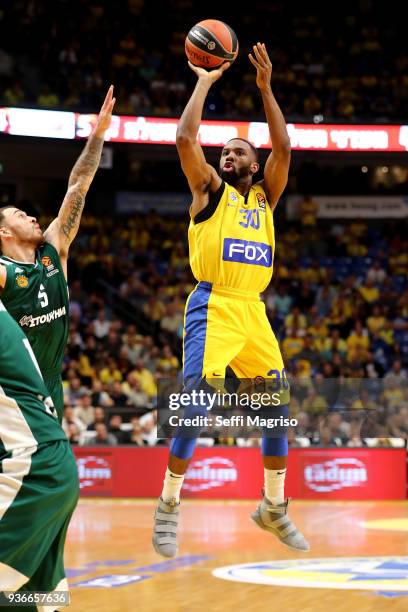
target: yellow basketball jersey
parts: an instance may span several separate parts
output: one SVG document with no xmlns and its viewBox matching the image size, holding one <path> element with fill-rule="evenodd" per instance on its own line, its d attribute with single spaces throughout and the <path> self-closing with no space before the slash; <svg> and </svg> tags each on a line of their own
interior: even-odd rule
<svg viewBox="0 0 408 612">
<path fill-rule="evenodd" d="M 273 216 L 264 191 L 260 184 L 253 185 L 245 198 L 236 189 L 223 181 L 219 190 L 210 197 L 210 202 L 190 223 L 188 234 L 191 269 L 197 281 L 203 281 L 237 290 L 262 293 L 269 284 L 272 276 L 274 251 L 275 246 Z"/>
</svg>

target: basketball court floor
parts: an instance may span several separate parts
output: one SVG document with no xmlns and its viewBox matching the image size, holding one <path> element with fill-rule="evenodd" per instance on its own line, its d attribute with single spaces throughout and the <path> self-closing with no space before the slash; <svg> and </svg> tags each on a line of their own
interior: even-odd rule
<svg viewBox="0 0 408 612">
<path fill-rule="evenodd" d="M 167 610 L 173 612 L 264 611 L 271 605 L 276 610 L 312 612 L 343 611 L 376 612 L 385 611 L 398 612 L 408 610 L 408 506 L 406 502 L 337 502 L 293 501 L 290 514 L 309 539 L 312 552 L 298 554 L 287 549 L 272 536 L 260 530 L 249 518 L 257 501 L 210 501 L 187 500 L 181 503 L 180 555 L 174 560 L 166 560 L 155 554 L 150 542 L 154 500 L 108 499 L 81 499 L 71 524 L 65 562 L 71 588 L 72 605 L 69 609 L 76 612 L 136 610 L 150 612 Z"/>
</svg>

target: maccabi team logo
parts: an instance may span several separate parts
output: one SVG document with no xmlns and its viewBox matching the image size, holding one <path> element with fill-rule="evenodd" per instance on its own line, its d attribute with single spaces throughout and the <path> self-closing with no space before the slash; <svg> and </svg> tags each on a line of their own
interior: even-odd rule
<svg viewBox="0 0 408 612">
<path fill-rule="evenodd" d="M 259 193 L 256 193 L 256 197 L 258 201 L 259 206 L 261 209 L 265 209 L 266 207 L 266 200 L 263 194 Z"/>
<path fill-rule="evenodd" d="M 316 558 L 308 560 L 265 562 L 227 566 L 215 569 L 213 575 L 219 578 L 244 583 L 307 588 L 321 588 L 375 591 L 385 593 L 408 592 L 408 557 L 391 557 Z"/>
<path fill-rule="evenodd" d="M 28 279 L 27 277 L 23 275 L 20 275 L 16 277 L 16 281 L 17 285 L 21 288 L 26 288 L 28 285 Z"/>
</svg>

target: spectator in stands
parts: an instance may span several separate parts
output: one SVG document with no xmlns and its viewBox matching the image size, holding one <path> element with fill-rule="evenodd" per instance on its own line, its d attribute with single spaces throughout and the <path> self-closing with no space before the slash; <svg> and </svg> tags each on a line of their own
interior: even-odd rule
<svg viewBox="0 0 408 612">
<path fill-rule="evenodd" d="M 341 441 L 339 438 L 335 438 L 332 433 L 329 427 L 321 427 L 320 434 L 316 445 L 323 447 L 336 447 L 341 446 Z"/>
<path fill-rule="evenodd" d="M 166 308 L 162 301 L 155 296 L 150 296 L 148 300 L 144 303 L 143 310 L 147 317 L 148 316 L 151 321 L 157 324 L 163 319 L 166 313 Z"/>
<path fill-rule="evenodd" d="M 91 399 L 91 403 L 93 406 L 108 407 L 113 406 L 113 401 L 107 392 L 104 388 L 102 383 L 100 379 L 96 379 L 92 381 Z"/>
<path fill-rule="evenodd" d="M 106 423 L 97 422 L 99 423 L 95 423 L 95 434 L 87 439 L 84 445 L 87 446 L 117 446 L 117 439 L 113 434 L 109 433 L 105 424 Z"/>
<path fill-rule="evenodd" d="M 273 293 L 273 288 L 271 293 L 269 293 L 267 299 L 266 303 L 268 311 L 275 311 L 277 316 L 281 319 L 284 320 L 289 313 L 291 306 L 292 302 L 292 298 L 288 293 L 285 286 L 282 283 L 278 286 L 277 293 Z"/>
<path fill-rule="evenodd" d="M 379 260 L 375 260 L 372 265 L 367 272 L 366 280 L 377 286 L 382 285 L 386 277 L 386 270 L 381 267 L 381 263 Z"/>
<path fill-rule="evenodd" d="M 377 286 L 375 286 L 374 282 L 371 278 L 367 277 L 364 284 L 359 287 L 358 290 L 363 298 L 368 304 L 372 304 L 378 301 L 380 296 L 379 290 Z"/>
<path fill-rule="evenodd" d="M 162 318 L 161 323 L 161 328 L 166 331 L 179 334 L 180 328 L 183 324 L 183 315 L 180 311 L 177 302 L 173 300 L 167 304 L 166 309 L 166 315 Z"/>
<path fill-rule="evenodd" d="M 282 343 L 282 351 L 286 360 L 290 361 L 299 354 L 302 350 L 304 346 L 304 339 L 300 336 L 301 332 L 295 327 L 290 329 Z"/>
<path fill-rule="evenodd" d="M 157 364 L 159 368 L 169 375 L 173 375 L 176 374 L 178 369 L 179 369 L 180 365 L 179 361 L 172 351 L 169 345 L 164 345 L 161 356 Z"/>
<path fill-rule="evenodd" d="M 318 210 L 318 205 L 316 201 L 309 195 L 304 195 L 302 200 L 299 205 L 299 211 L 300 219 L 301 223 L 304 228 L 310 227 L 314 227 L 316 225 L 316 221 Z M 318 111 L 315 113 L 310 111 L 309 109 L 307 114 L 316 114 Z M 317 99 L 314 95 L 313 99 L 314 103 Z"/>
<path fill-rule="evenodd" d="M 148 395 L 149 399 L 156 395 L 157 389 L 154 378 L 151 372 L 145 368 L 142 360 L 138 360 L 135 365 L 135 369 L 131 372 L 134 376 L 140 382 L 142 390 Z"/>
<path fill-rule="evenodd" d="M 127 395 L 127 404 L 135 407 L 136 408 L 146 409 L 150 405 L 149 400 L 147 393 L 143 391 L 142 386 L 140 379 L 136 377 L 133 373 L 129 373 L 126 380 L 122 385 L 123 392 Z"/>
<path fill-rule="evenodd" d="M 285 318 L 285 325 L 286 333 L 290 335 L 294 331 L 292 330 L 297 330 L 299 337 L 304 336 L 307 325 L 307 321 L 305 315 L 301 313 L 299 308 L 297 306 L 293 306 L 290 313 Z"/>
<path fill-rule="evenodd" d="M 69 441 L 71 445 L 76 445 L 80 444 L 81 438 L 81 432 L 77 425 L 73 422 L 70 422 L 69 424 L 68 422 L 66 434 Z"/>
<path fill-rule="evenodd" d="M 115 381 L 109 384 L 109 395 L 113 401 L 114 406 L 118 407 L 122 407 L 127 405 L 128 397 L 123 390 L 122 383 L 118 381 Z"/>
<path fill-rule="evenodd" d="M 382 308 L 378 305 L 375 305 L 372 310 L 372 314 L 367 319 L 367 328 L 372 335 L 374 332 L 381 332 L 384 328 L 386 323 L 386 319 L 383 314 Z"/>
<path fill-rule="evenodd" d="M 360 434 L 361 430 L 361 424 L 359 420 L 355 419 L 351 419 L 350 424 L 349 435 L 349 439 L 346 445 L 349 447 L 361 447 L 365 445 L 365 443 Z"/>
<path fill-rule="evenodd" d="M 296 356 L 296 360 L 304 360 L 308 362 L 313 370 L 317 369 L 322 360 L 322 353 L 316 350 L 313 337 L 307 333 L 303 340 L 303 346 L 300 352 Z"/>
<path fill-rule="evenodd" d="M 93 431 L 95 430 L 97 425 L 100 424 L 105 424 L 106 426 L 107 420 L 106 414 L 104 408 L 97 406 L 94 411 L 94 421 L 88 425 L 87 430 L 89 431 Z"/>
<path fill-rule="evenodd" d="M 400 389 L 406 391 L 408 390 L 408 377 L 407 372 L 402 366 L 401 360 L 396 359 L 392 365 L 391 370 L 385 375 L 384 380 L 384 386 L 386 389 L 391 387 Z"/>
<path fill-rule="evenodd" d="M 89 391 L 84 391 L 78 400 L 78 403 L 74 411 L 75 417 L 79 418 L 83 424 L 87 427 L 94 422 L 94 417 L 95 409 L 92 404 L 92 400 L 91 395 Z"/>
<path fill-rule="evenodd" d="M 37 98 L 37 102 L 38 106 L 46 108 L 51 109 L 55 108 L 60 105 L 60 100 L 56 92 L 52 91 L 48 84 L 44 84 L 42 88 L 40 93 Z"/>
<path fill-rule="evenodd" d="M 122 429 L 122 422 L 123 424 L 122 416 L 118 414 L 114 414 L 110 417 L 109 424 L 109 433 L 115 437 L 118 444 L 125 444 L 127 439 L 127 432 Z"/>
<path fill-rule="evenodd" d="M 69 429 L 70 425 L 74 425 L 77 430 L 78 430 L 79 434 L 85 431 L 86 427 L 84 423 L 75 415 L 74 409 L 70 406 L 66 406 L 64 409 L 64 415 L 62 421 L 62 427 L 64 431 L 67 436 L 69 435 L 70 431 Z"/>
<path fill-rule="evenodd" d="M 139 417 L 134 416 L 131 420 L 132 429 L 127 434 L 125 439 L 125 443 L 137 446 L 147 446 L 147 443 L 142 434 L 142 429 L 140 424 Z"/>
<path fill-rule="evenodd" d="M 140 417 L 139 422 L 141 429 L 141 434 L 144 441 L 150 446 L 154 446 L 158 443 L 157 434 L 156 422 L 155 411 L 153 412 L 149 412 Z"/>
<path fill-rule="evenodd" d="M 98 317 L 92 322 L 93 332 L 94 336 L 98 339 L 101 339 L 107 336 L 109 332 L 111 326 L 111 322 L 107 319 L 105 309 L 101 308 L 98 313 Z"/>
<path fill-rule="evenodd" d="M 19 81 L 15 81 L 12 85 L 5 90 L 3 95 L 5 103 L 11 106 L 21 105 L 26 98 L 26 94 Z"/>
<path fill-rule="evenodd" d="M 99 374 L 99 378 L 103 384 L 104 383 L 110 384 L 116 382 L 122 382 L 122 374 L 118 366 L 116 359 L 110 357 L 108 358 L 106 367 L 102 368 Z"/>
<path fill-rule="evenodd" d="M 81 384 L 81 380 L 77 377 L 74 377 L 69 380 L 68 384 L 64 389 L 64 396 L 69 404 L 73 406 L 77 405 L 85 390 Z"/>
<path fill-rule="evenodd" d="M 367 330 L 362 327 L 361 321 L 356 321 L 354 328 L 347 339 L 347 350 L 348 348 L 347 357 L 348 361 L 352 361 L 360 349 L 365 353 L 368 351 L 370 342 Z"/>
</svg>

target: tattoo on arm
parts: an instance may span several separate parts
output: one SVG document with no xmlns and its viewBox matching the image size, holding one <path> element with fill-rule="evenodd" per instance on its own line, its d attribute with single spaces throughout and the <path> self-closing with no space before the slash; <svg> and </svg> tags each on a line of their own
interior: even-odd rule
<svg viewBox="0 0 408 612">
<path fill-rule="evenodd" d="M 79 191 L 75 191 L 72 196 L 66 204 L 68 205 L 68 214 L 61 226 L 61 231 L 69 242 L 70 242 L 77 232 L 80 219 L 85 202 L 85 198 L 83 194 Z M 74 229 L 74 236 L 70 235 Z"/>
<path fill-rule="evenodd" d="M 61 248 L 70 244 L 77 234 L 84 205 L 87 192 L 98 168 L 104 143 L 104 139 L 91 134 L 87 142 L 83 151 L 74 166 L 69 177 L 68 190 L 60 209 L 58 216 L 60 236 L 63 238 Z"/>
<path fill-rule="evenodd" d="M 72 169 L 69 179 L 68 187 L 70 187 L 76 183 L 81 183 L 85 189 L 88 189 L 97 170 L 101 157 L 104 141 L 105 140 L 94 135 L 91 135 L 83 151 Z"/>
</svg>

